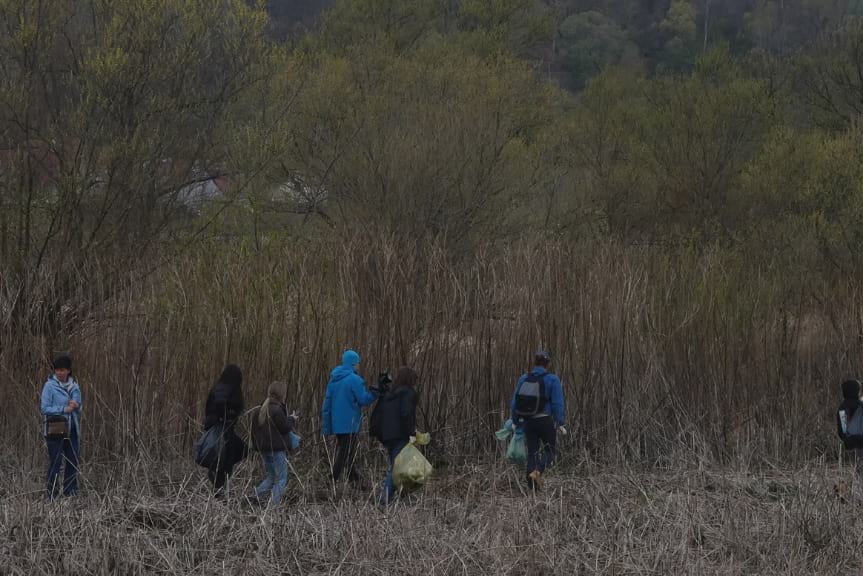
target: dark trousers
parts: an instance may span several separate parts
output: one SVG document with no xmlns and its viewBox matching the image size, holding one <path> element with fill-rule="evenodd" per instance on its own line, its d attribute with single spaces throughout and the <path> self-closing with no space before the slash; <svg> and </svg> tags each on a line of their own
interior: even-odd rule
<svg viewBox="0 0 863 576">
<path fill-rule="evenodd" d="M 222 463 L 209 469 L 208 470 L 208 477 L 213 486 L 215 493 L 221 493 L 226 485 L 228 476 L 232 473 L 233 466 L 227 466 L 223 463 Z"/>
<path fill-rule="evenodd" d="M 556 453 L 556 429 L 554 420 L 550 415 L 537 418 L 524 420 L 524 430 L 528 454 L 527 467 L 528 475 L 536 469 L 542 473 L 553 464 Z"/>
<path fill-rule="evenodd" d="M 232 429 L 228 429 L 225 433 L 225 444 L 223 452 L 220 458 L 212 467 L 208 469 L 208 478 L 213 483 L 214 493 L 219 494 L 223 494 L 229 476 L 232 474 L 234 466 L 245 458 L 247 454 L 247 449 L 245 443 Z"/>
<path fill-rule="evenodd" d="M 47 484 L 49 498 L 54 499 L 59 495 L 60 489 L 59 478 L 61 469 L 65 463 L 65 471 L 63 483 L 63 496 L 74 496 L 78 490 L 78 484 L 77 480 L 79 465 L 80 443 L 78 431 L 74 427 L 67 438 L 59 439 L 46 438 L 49 462 Z"/>
<path fill-rule="evenodd" d="M 347 476 L 350 482 L 355 483 L 360 481 L 361 479 L 354 466 L 358 442 L 358 434 L 336 434 L 337 444 L 336 454 L 332 470 L 332 477 L 334 481 L 338 481 L 342 474 L 343 470 L 347 469 Z"/>
</svg>

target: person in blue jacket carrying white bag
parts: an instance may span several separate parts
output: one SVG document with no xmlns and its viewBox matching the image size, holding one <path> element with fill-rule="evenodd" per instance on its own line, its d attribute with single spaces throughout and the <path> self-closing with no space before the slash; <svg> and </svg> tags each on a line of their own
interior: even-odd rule
<svg viewBox="0 0 863 576">
<path fill-rule="evenodd" d="M 43 434 L 47 446 L 49 463 L 47 479 L 48 497 L 53 500 L 58 496 L 60 491 L 59 478 L 61 470 L 65 462 L 65 473 L 62 492 L 65 497 L 77 495 L 80 446 L 80 418 L 82 399 L 80 387 L 71 374 L 72 360 L 68 355 L 60 355 L 52 361 L 53 375 L 43 384 L 40 409 L 43 419 Z"/>
<path fill-rule="evenodd" d="M 548 370 L 550 363 L 550 355 L 541 349 L 534 354 L 534 366 L 530 371 L 519 378 L 511 403 L 512 425 L 514 430 L 521 428 L 524 433 L 527 446 L 527 484 L 534 489 L 540 489 L 543 480 L 542 476 L 555 460 L 557 448 L 557 432 L 566 435 L 565 420 L 565 407 L 562 386 L 559 378 Z"/>
<path fill-rule="evenodd" d="M 355 485 L 360 485 L 362 480 L 354 465 L 357 442 L 362 420 L 361 408 L 372 404 L 377 396 L 367 389 L 364 380 L 357 372 L 360 361 L 359 353 L 348 349 L 343 355 L 341 365 L 332 370 L 321 412 L 323 436 L 335 435 L 337 439 L 336 455 L 332 468 L 332 478 L 335 483 L 340 479 L 343 470 L 347 469 L 347 475 L 350 482 Z"/>
</svg>

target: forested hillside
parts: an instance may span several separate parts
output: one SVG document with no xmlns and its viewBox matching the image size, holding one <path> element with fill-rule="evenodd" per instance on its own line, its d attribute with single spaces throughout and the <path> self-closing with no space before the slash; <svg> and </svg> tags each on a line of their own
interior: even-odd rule
<svg viewBox="0 0 863 576">
<path fill-rule="evenodd" d="M 660 73 L 691 71 L 700 52 L 719 45 L 727 45 L 734 54 L 765 53 L 782 59 L 808 49 L 825 36 L 842 28 L 850 18 L 863 16 L 863 3 L 858 0 L 808 0 L 796 1 L 774 0 L 662 0 L 658 1 L 614 0 L 525 0 L 461 2 L 454 0 L 441 0 L 435 4 L 441 16 L 454 23 L 466 9 L 479 16 L 486 10 L 486 17 L 499 20 L 518 13 L 529 13 L 535 18 L 544 21 L 533 40 L 535 50 L 524 52 L 553 70 L 555 78 L 571 90 L 579 90 L 590 79 L 609 66 L 629 65 Z M 291 29 L 296 37 L 317 26 L 324 12 L 335 4 L 334 0 L 271 0 L 266 4 L 273 28 L 285 32 Z"/>
</svg>

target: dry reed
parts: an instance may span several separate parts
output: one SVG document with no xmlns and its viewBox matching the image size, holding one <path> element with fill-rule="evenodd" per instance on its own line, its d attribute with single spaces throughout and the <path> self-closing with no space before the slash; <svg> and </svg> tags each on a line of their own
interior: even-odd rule
<svg viewBox="0 0 863 576">
<path fill-rule="evenodd" d="M 94 271 L 60 302 L 56 331 L 23 333 L 21 326 L 36 326 L 4 318 L 0 359 L 0 381 L 9 415 L 0 425 L 0 432 L 25 453 L 39 452 L 38 397 L 47 359 L 55 349 L 72 350 L 85 396 L 84 444 L 101 458 L 158 458 L 166 451 L 187 450 L 196 432 L 206 391 L 225 362 L 237 362 L 244 368 L 248 404 L 262 400 L 267 382 L 279 377 L 292 383 L 288 401 L 305 415 L 304 434 L 315 436 L 319 428 L 317 417 L 328 372 L 346 346 L 360 350 L 367 377 L 402 364 L 413 364 L 421 375 L 422 425 L 434 433 L 436 455 L 468 455 L 489 450 L 492 432 L 504 418 L 514 379 L 529 365 L 530 353 L 540 345 L 552 351 L 554 368 L 565 384 L 569 416 L 579 448 L 604 462 L 637 461 L 662 466 L 701 461 L 754 465 L 767 460 L 798 464 L 836 450 L 831 419 L 838 381 L 860 365 L 854 295 L 818 301 L 781 295 L 781 280 L 754 276 L 714 255 L 656 254 L 646 249 L 534 241 L 456 261 L 438 246 L 365 239 L 361 242 L 309 242 L 287 246 L 275 243 L 259 251 L 238 247 L 208 247 L 169 263 L 150 276 L 108 283 Z"/>
</svg>

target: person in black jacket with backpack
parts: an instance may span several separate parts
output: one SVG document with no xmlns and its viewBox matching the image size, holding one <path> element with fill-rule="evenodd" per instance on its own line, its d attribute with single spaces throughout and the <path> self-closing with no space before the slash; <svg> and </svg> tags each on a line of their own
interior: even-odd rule
<svg viewBox="0 0 863 576">
<path fill-rule="evenodd" d="M 395 491 L 393 479 L 393 469 L 396 457 L 407 445 L 415 440 L 416 432 L 416 420 L 417 398 L 416 388 L 418 376 L 414 370 L 408 367 L 401 367 L 397 373 L 392 389 L 379 400 L 380 404 L 374 411 L 370 432 L 381 441 L 387 451 L 388 457 L 388 471 L 383 487 L 380 501 L 384 506 L 390 502 Z"/>
<path fill-rule="evenodd" d="M 219 424 L 224 425 L 224 451 L 218 460 L 208 470 L 208 476 L 213 485 L 215 494 L 219 496 L 224 494 L 228 478 L 232 473 L 233 467 L 247 455 L 247 448 L 243 441 L 234 431 L 234 426 L 244 411 L 244 403 L 242 391 L 242 373 L 240 368 L 233 364 L 228 364 L 207 397 L 205 410 L 204 429 L 207 430 Z"/>
</svg>

